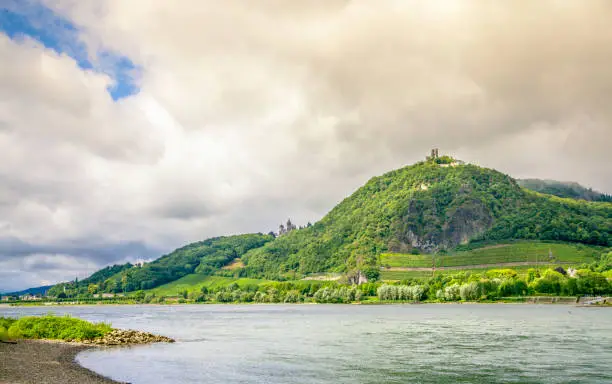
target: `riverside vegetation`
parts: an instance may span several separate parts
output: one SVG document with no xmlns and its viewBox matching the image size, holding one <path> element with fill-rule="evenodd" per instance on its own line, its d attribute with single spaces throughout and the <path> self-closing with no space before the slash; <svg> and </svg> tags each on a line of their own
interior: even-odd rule
<svg viewBox="0 0 612 384">
<path fill-rule="evenodd" d="M 225 284 L 217 284 L 213 289 L 205 285 L 198 290 L 185 289 L 178 292 L 178 302 L 184 303 L 195 302 L 230 303 L 350 303 L 355 302 L 370 303 L 394 301 L 410 302 L 483 301 L 519 301 L 533 295 L 556 296 L 606 295 L 612 294 L 612 285 L 609 280 L 612 275 L 609 268 L 612 264 L 612 252 L 606 256 L 603 264 L 597 264 L 594 269 L 608 269 L 603 273 L 586 268 L 575 270 L 572 277 L 562 268 L 539 270 L 531 268 L 521 274 L 511 269 L 494 269 L 479 273 L 469 271 L 450 274 L 439 274 L 433 277 L 390 282 L 376 281 L 358 285 L 350 285 L 342 281 L 291 281 L 283 282 L 267 281 L 256 283 L 228 279 Z M 140 292 L 140 301 L 151 303 L 167 303 L 169 298 L 161 294 Z"/>
<path fill-rule="evenodd" d="M 84 344 L 112 345 L 131 344 L 144 344 L 156 342 L 173 342 L 174 340 L 163 336 L 159 336 L 144 332 L 129 330 L 121 330 L 113 329 L 109 323 L 93 323 L 80 319 L 67 316 L 62 317 L 50 315 L 40 317 L 30 316 L 17 319 L 8 317 L 0 317 L 0 340 L 5 341 L 23 339 L 32 339 L 37 340 L 41 339 L 83 343 Z"/>
<path fill-rule="evenodd" d="M 277 235 L 271 232 L 212 238 L 187 245 L 142 266 L 127 264 L 107 267 L 82 280 L 58 284 L 47 292 L 56 301 L 166 302 L 172 300 L 184 302 L 322 302 L 448 300 L 489 300 L 503 297 L 539 294 L 558 295 L 610 294 L 610 254 L 612 243 L 612 205 L 604 194 L 591 201 L 582 200 L 584 193 L 575 199 L 544 194 L 523 187 L 513 178 L 497 171 L 467 164 L 443 155 L 373 178 L 334 208 L 317 223 Z M 107 299 L 93 297 L 105 293 L 126 295 Z M 522 185 L 536 189 L 532 181 Z M 578 270 L 568 274 L 568 267 Z M 355 285 L 366 280 L 367 284 Z"/>
<path fill-rule="evenodd" d="M 471 271 L 462 271 L 454 273 L 438 273 L 432 277 L 410 278 L 398 281 L 373 281 L 359 285 L 349 284 L 346 275 L 334 281 L 301 280 L 280 282 L 276 281 L 201 275 L 198 283 L 192 279 L 188 285 L 172 283 L 152 291 L 137 291 L 128 298 L 134 303 L 351 303 L 406 302 L 507 301 L 517 302 L 526 301 L 528 296 L 556 296 L 575 297 L 585 295 L 612 295 L 612 252 L 608 252 L 595 263 L 582 265 L 579 269 L 568 269 L 558 266 L 553 269 L 530 268 L 518 271 L 513 269 L 492 269 L 481 272 Z"/>
</svg>

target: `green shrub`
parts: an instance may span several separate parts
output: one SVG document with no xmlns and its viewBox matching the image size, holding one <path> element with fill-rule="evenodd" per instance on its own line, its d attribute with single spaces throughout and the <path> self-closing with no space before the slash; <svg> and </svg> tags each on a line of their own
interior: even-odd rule
<svg viewBox="0 0 612 384">
<path fill-rule="evenodd" d="M 364 273 L 367 279 L 372 282 L 378 280 L 380 277 L 380 269 L 375 267 L 369 267 L 371 268 L 366 268 L 364 271 Z"/>
<path fill-rule="evenodd" d="M 378 288 L 377 295 L 380 300 L 386 300 L 415 301 L 419 301 L 423 299 L 426 291 L 424 286 L 420 285 L 407 286 L 405 285 L 394 285 L 384 284 Z"/>
<path fill-rule="evenodd" d="M 494 269 L 486 271 L 486 276 L 490 278 L 496 278 L 505 279 L 514 278 L 517 276 L 517 272 L 515 270 L 509 269 Z"/>
<path fill-rule="evenodd" d="M 498 293 L 500 297 L 519 296 L 527 294 L 528 288 L 527 284 L 523 280 L 517 279 L 503 279 L 500 284 L 498 288 Z"/>
<path fill-rule="evenodd" d="M 215 299 L 217 302 L 224 303 L 228 303 L 234 301 L 234 297 L 230 291 L 220 291 L 215 295 Z"/>
<path fill-rule="evenodd" d="M 454 284 L 449 286 L 445 287 L 444 292 L 444 299 L 448 301 L 456 301 L 460 299 L 460 285 L 458 284 Z"/>
<path fill-rule="evenodd" d="M 4 341 L 9 339 L 8 334 L 8 332 L 6 328 L 2 326 L 0 326 L 0 340 Z"/>
<path fill-rule="evenodd" d="M 111 325 L 104 323 L 99 323 L 95 324 L 87 321 L 67 316 L 63 317 L 59 317 L 51 315 L 40 317 L 24 317 L 17 320 L 12 324 L 8 330 L 8 337 L 13 338 L 40 339 L 56 339 L 70 341 L 90 340 L 104 335 L 112 330 Z"/>
<path fill-rule="evenodd" d="M 345 287 L 336 288 L 326 287 L 320 289 L 315 293 L 313 297 L 317 303 L 349 303 L 355 301 L 360 301 L 362 292 L 355 286 L 349 287 L 351 288 Z"/>
<path fill-rule="evenodd" d="M 285 303 L 297 303 L 303 301 L 303 298 L 298 290 L 291 290 L 286 293 L 284 300 Z"/>
<path fill-rule="evenodd" d="M 4 327 L 7 331 L 10 327 L 17 319 L 13 318 L 5 317 L 0 317 L 0 327 Z"/>
<path fill-rule="evenodd" d="M 465 301 L 470 300 L 475 300 L 479 299 L 481 295 L 479 283 L 475 282 L 471 282 L 466 284 L 461 285 L 459 289 L 459 293 L 461 300 Z"/>
<path fill-rule="evenodd" d="M 19 329 L 15 327 L 10 327 L 7 332 L 8 334 L 8 338 L 11 339 L 18 339 L 22 338 L 22 334 L 20 330 Z"/>
</svg>

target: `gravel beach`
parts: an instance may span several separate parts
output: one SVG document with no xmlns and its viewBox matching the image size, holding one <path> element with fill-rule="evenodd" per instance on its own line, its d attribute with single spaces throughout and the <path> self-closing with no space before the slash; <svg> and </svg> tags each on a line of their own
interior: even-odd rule
<svg viewBox="0 0 612 384">
<path fill-rule="evenodd" d="M 83 383 L 93 383 L 97 384 L 118 382 L 106 378 L 84 368 L 75 362 L 75 357 L 78 352 L 91 347 L 67 343 L 32 340 L 24 340 L 14 344 L 0 343 L 0 384 L 11 383 L 33 383 L 37 384 L 56 383 L 72 384 Z"/>
</svg>

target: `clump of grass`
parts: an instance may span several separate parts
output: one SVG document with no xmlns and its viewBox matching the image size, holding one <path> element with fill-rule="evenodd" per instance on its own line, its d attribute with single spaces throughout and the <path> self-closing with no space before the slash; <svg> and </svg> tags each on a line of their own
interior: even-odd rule
<svg viewBox="0 0 612 384">
<path fill-rule="evenodd" d="M 0 341 L 6 341 L 10 339 L 8 330 L 12 324 L 16 321 L 16 319 L 8 317 L 0 317 Z"/>
<path fill-rule="evenodd" d="M 13 321 L 8 330 L 8 338 L 15 339 L 21 338 L 30 339 L 52 339 L 68 341 L 75 341 L 90 340 L 103 336 L 112 330 L 110 324 L 104 323 L 93 323 L 83 320 L 67 316 L 61 317 L 50 315 L 39 317 L 24 317 Z"/>
</svg>

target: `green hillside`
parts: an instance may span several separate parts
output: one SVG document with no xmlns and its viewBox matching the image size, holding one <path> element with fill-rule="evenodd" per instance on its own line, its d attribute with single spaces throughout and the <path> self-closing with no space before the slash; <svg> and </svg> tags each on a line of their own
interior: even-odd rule
<svg viewBox="0 0 612 384">
<path fill-rule="evenodd" d="M 599 258 L 601 254 L 607 252 L 605 248 L 580 244 L 531 241 L 516 241 L 509 243 L 490 244 L 464 251 L 457 251 L 434 255 L 430 254 L 418 254 L 384 253 L 379 256 L 379 264 L 381 268 L 380 280 L 391 280 L 424 279 L 432 276 L 432 267 L 435 263 L 438 273 L 467 272 L 480 273 L 495 269 L 503 268 L 505 263 L 528 263 L 528 265 L 514 265 L 510 267 L 522 276 L 531 268 L 537 267 L 542 269 L 553 268 L 561 266 L 591 264 Z M 176 296 L 184 292 L 199 292 L 203 286 L 210 290 L 218 289 L 236 282 L 241 288 L 245 285 L 259 285 L 269 280 L 215 276 L 194 273 L 151 290 L 150 293 L 159 296 Z M 321 276 L 323 281 L 332 279 L 336 276 Z M 409 270 L 414 269 L 426 268 L 429 270 Z"/>
<path fill-rule="evenodd" d="M 129 265 L 108 267 L 82 281 L 56 285 L 50 290 L 51 295 L 68 297 L 105 292 L 126 292 L 158 288 L 158 294 L 174 294 L 189 287 L 202 287 L 214 280 L 208 277 L 245 278 L 284 281 L 298 281 L 306 276 L 322 272 L 331 272 L 355 276 L 359 270 L 371 278 L 378 276 L 381 266 L 400 268 L 430 268 L 435 261 L 437 267 L 472 267 L 483 269 L 482 264 L 517 263 L 540 262 L 581 264 L 597 260 L 603 247 L 612 246 L 612 203 L 561 198 L 525 189 L 509 176 L 494 170 L 466 164 L 448 157 L 427 160 L 375 177 L 337 205 L 318 222 L 305 228 L 292 230 L 280 236 L 254 234 L 214 238 L 188 245 L 141 267 Z M 402 271 L 382 270 L 382 279 L 403 272 L 423 275 L 424 271 Z"/>
<path fill-rule="evenodd" d="M 213 276 L 195 273 L 183 277 L 177 280 L 150 290 L 149 293 L 158 296 L 179 296 L 185 292 L 189 293 L 200 292 L 204 286 L 208 290 L 219 289 L 236 283 L 240 288 L 245 289 L 249 286 L 258 286 L 259 284 L 267 282 L 267 280 L 244 278 L 236 278 L 220 276 Z"/>
<path fill-rule="evenodd" d="M 93 294 L 102 292 L 115 293 L 150 289 L 174 281 L 190 274 L 211 275 L 227 264 L 240 257 L 250 250 L 259 247 L 274 239 L 272 235 L 255 234 L 211 238 L 185 246 L 142 266 L 118 266 L 108 267 L 92 275 L 104 277 L 104 281 L 99 279 L 94 281 L 91 277 L 80 282 L 74 282 L 58 284 L 51 289 L 49 294 L 53 296 L 74 296 L 87 293 Z"/>
<path fill-rule="evenodd" d="M 609 195 L 598 192 L 574 182 L 564 182 L 552 180 L 530 179 L 520 179 L 516 181 L 523 187 L 538 192 L 565 198 L 580 199 L 589 201 L 612 202 L 612 195 Z"/>
<path fill-rule="evenodd" d="M 608 246 L 612 240 L 612 204 L 565 199 L 529 191 L 520 187 L 514 179 L 497 171 L 472 165 L 452 164 L 440 164 L 434 161 L 425 161 L 375 177 L 339 204 L 320 221 L 311 227 L 291 232 L 262 247 L 250 251 L 242 258 L 246 265 L 246 274 L 250 276 L 263 276 L 273 279 L 292 269 L 304 274 L 323 271 L 344 271 L 376 267 L 379 254 L 392 252 L 397 253 L 430 253 L 451 250 L 470 241 L 500 241 L 515 239 L 563 241 Z"/>
</svg>

